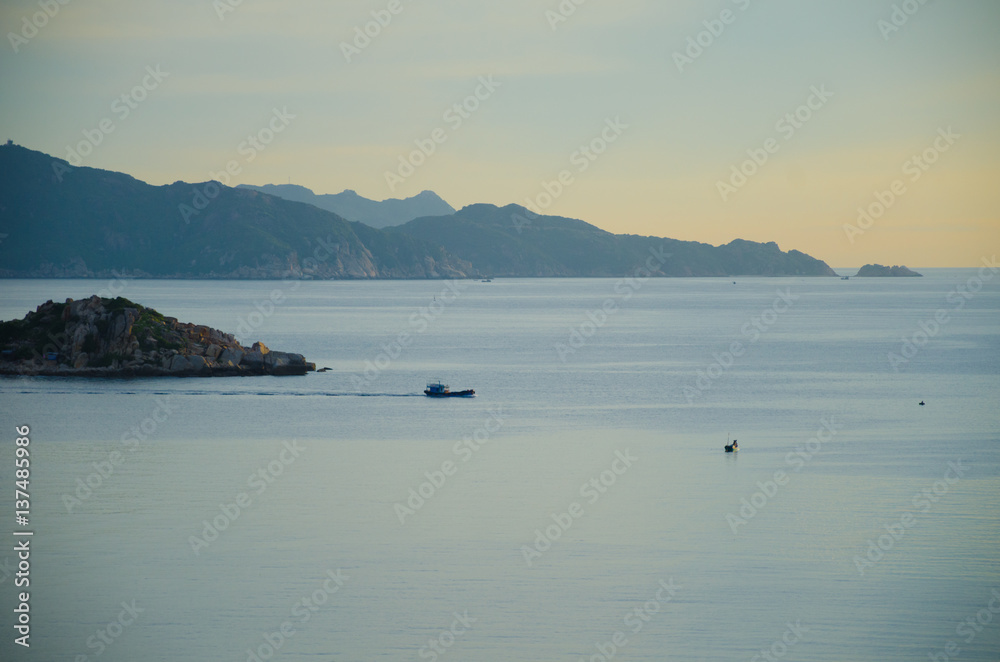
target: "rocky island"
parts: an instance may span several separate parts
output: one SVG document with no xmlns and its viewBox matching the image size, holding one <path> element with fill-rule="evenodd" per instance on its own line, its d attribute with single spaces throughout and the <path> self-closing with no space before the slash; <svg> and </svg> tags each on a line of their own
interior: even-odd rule
<svg viewBox="0 0 1000 662">
<path fill-rule="evenodd" d="M 860 269 L 855 277 L 922 277 L 922 274 L 913 271 L 904 266 L 894 266 L 890 267 L 877 264 L 867 264 Z"/>
<path fill-rule="evenodd" d="M 315 369 L 315 364 L 306 362 L 303 355 L 273 351 L 258 341 L 248 348 L 240 344 L 233 335 L 206 326 L 184 323 L 121 297 L 113 299 L 94 297 L 57 303 L 49 300 L 22 319 L 0 322 L 0 374 L 102 377 L 302 375 Z"/>
</svg>

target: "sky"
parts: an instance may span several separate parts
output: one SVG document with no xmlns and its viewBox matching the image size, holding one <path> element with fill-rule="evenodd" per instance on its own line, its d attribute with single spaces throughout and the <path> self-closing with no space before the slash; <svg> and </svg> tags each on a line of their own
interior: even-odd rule
<svg viewBox="0 0 1000 662">
<path fill-rule="evenodd" d="M 154 185 L 215 179 L 231 184 L 292 183 L 326 194 L 350 189 L 372 199 L 403 198 L 431 189 L 457 208 L 476 203 L 521 204 L 549 214 L 582 219 L 608 231 L 723 244 L 740 237 L 800 250 L 841 268 L 876 263 L 928 267 L 970 267 L 995 254 L 1000 233 L 1000 7 L 996 0 L 659 0 L 381 0 L 335 1 L 205 0 L 1 0 L 0 25 L 6 41 L 0 49 L 0 138 L 83 165 L 128 173 Z"/>
</svg>

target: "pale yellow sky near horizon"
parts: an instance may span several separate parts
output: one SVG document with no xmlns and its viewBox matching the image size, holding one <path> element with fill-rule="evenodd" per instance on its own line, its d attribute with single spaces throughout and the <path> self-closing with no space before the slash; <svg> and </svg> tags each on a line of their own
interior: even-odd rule
<svg viewBox="0 0 1000 662">
<path fill-rule="evenodd" d="M 296 183 L 323 194 L 352 189 L 369 198 L 407 197 L 429 188 L 458 208 L 472 203 L 531 204 L 544 213 L 583 219 L 606 230 L 722 244 L 736 238 L 776 242 L 844 268 L 874 262 L 922 267 L 976 266 L 1000 245 L 1000 39 L 1000 4 L 987 0 L 946 3 L 914 0 L 822 2 L 731 0 L 678 2 L 574 0 L 483 2 L 389 0 L 279 3 L 267 0 L 193 0 L 51 4 L 13 0 L 0 7 L 0 25 L 6 41 L 0 56 L 0 137 L 65 159 L 77 151 L 83 165 L 121 171 L 153 184 L 205 181 L 234 163 L 230 184 Z"/>
</svg>

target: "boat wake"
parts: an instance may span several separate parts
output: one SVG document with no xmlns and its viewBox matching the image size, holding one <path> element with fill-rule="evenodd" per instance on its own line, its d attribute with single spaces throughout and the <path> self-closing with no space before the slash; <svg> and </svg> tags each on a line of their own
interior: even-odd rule
<svg viewBox="0 0 1000 662">
<path fill-rule="evenodd" d="M 425 397 L 420 393 L 387 393 L 351 392 L 293 391 L 222 391 L 200 390 L 160 390 L 152 391 L 130 390 L 62 390 L 58 391 L 39 389 L 37 390 L 18 390 L 13 392 L 18 394 L 33 395 L 86 395 L 99 396 L 122 395 L 169 396 L 244 396 L 267 397 L 383 397 L 388 398 Z"/>
</svg>

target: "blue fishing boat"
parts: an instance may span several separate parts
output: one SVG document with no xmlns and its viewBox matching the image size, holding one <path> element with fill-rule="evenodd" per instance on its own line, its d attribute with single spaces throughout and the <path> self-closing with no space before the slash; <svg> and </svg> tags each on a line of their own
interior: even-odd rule
<svg viewBox="0 0 1000 662">
<path fill-rule="evenodd" d="M 428 384 L 424 394 L 429 397 L 475 397 L 475 391 L 471 389 L 453 392 L 451 391 L 449 386 L 441 382 L 437 382 Z"/>
</svg>

